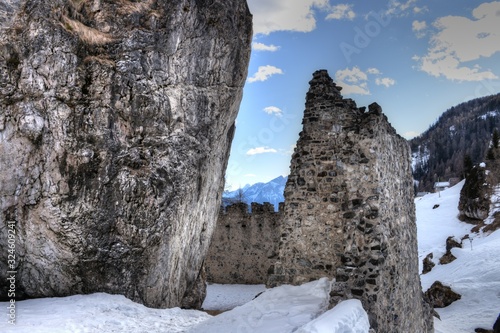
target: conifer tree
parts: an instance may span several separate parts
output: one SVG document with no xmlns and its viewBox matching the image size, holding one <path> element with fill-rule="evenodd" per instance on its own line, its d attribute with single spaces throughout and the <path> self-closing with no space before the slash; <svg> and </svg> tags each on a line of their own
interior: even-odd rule
<svg viewBox="0 0 500 333">
<path fill-rule="evenodd" d="M 498 148 L 499 145 L 500 135 L 497 129 L 496 128 L 493 132 L 493 138 L 492 136 L 493 146 L 494 148 Z"/>
<path fill-rule="evenodd" d="M 464 164 L 463 168 L 464 172 L 464 178 L 467 178 L 471 171 L 473 167 L 473 162 L 471 158 L 467 153 L 464 157 Z"/>
<path fill-rule="evenodd" d="M 491 146 L 488 150 L 486 158 L 489 160 L 494 160 L 495 158 L 494 152 L 492 147 Z"/>
</svg>

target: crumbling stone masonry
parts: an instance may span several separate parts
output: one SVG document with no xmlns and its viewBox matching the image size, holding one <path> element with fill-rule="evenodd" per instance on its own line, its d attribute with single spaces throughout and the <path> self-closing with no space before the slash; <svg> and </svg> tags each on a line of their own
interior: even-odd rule
<svg viewBox="0 0 500 333">
<path fill-rule="evenodd" d="M 290 174 L 285 190 L 284 217 L 278 259 L 268 281 L 269 287 L 287 283 L 298 284 L 326 276 L 337 279 L 330 297 L 332 305 L 343 299 L 354 298 L 360 299 L 369 314 L 371 326 L 378 332 L 429 332 L 433 331 L 430 308 L 423 300 L 418 269 L 418 265 L 415 212 L 410 164 L 410 150 L 406 141 L 396 133 L 377 103 L 371 104 L 367 113 L 364 108 L 358 108 L 352 99 L 343 99 L 340 93 L 341 88 L 336 86 L 325 70 L 314 72 L 306 99 L 306 107 L 303 120 L 303 128 L 292 157 Z"/>
<path fill-rule="evenodd" d="M 244 203 L 238 203 L 227 207 L 225 211 L 220 211 L 216 227 L 205 263 L 207 276 L 207 281 L 215 283 L 234 284 L 262 284 L 266 283 L 269 268 L 276 260 L 277 256 L 280 227 L 282 216 L 282 204 L 279 212 L 274 212 L 274 206 L 268 203 L 261 204 L 251 203 L 252 213 L 248 213 L 248 205 Z"/>
</svg>

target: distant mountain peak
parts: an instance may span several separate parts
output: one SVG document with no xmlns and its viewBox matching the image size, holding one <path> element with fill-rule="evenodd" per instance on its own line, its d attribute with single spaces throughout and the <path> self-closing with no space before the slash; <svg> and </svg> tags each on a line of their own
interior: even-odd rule
<svg viewBox="0 0 500 333">
<path fill-rule="evenodd" d="M 263 204 L 264 202 L 268 202 L 274 205 L 276 212 L 278 209 L 279 203 L 284 201 L 284 189 L 287 181 L 287 177 L 281 175 L 266 183 L 261 182 L 251 185 L 247 185 L 243 188 L 232 191 L 226 191 L 223 195 L 223 205 L 226 206 L 237 201 L 243 201 L 249 205 L 253 202 Z M 241 189 L 244 193 L 240 194 Z"/>
</svg>

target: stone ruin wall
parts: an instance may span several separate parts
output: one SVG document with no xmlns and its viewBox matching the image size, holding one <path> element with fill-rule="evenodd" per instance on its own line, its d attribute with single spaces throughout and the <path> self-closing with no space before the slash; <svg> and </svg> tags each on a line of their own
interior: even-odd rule
<svg viewBox="0 0 500 333">
<path fill-rule="evenodd" d="M 344 99 L 326 71 L 319 71 L 314 74 L 306 100 L 302 131 L 292 157 L 290 173 L 285 190 L 285 202 L 277 214 L 264 206 L 249 213 L 246 204 L 229 207 L 227 212 L 220 215 L 206 263 L 209 281 L 220 283 L 261 283 L 268 275 L 267 286 L 272 287 L 282 284 L 299 284 L 327 276 L 335 279 L 331 296 L 331 307 L 345 299 L 356 298 L 361 300 L 369 315 L 371 327 L 377 332 L 433 332 L 431 307 L 424 301 L 419 278 L 416 223 L 411 172 L 410 149 L 406 141 L 396 133 L 378 105 L 374 102 L 367 110 L 360 108 L 350 99 Z"/>
<path fill-rule="evenodd" d="M 212 238 L 212 242 L 205 262 L 207 281 L 212 283 L 231 284 L 265 284 L 268 277 L 268 269 L 276 260 L 277 256 L 280 227 L 282 218 L 282 204 L 279 212 L 275 212 L 272 204 L 266 203 L 262 205 L 257 203 L 251 203 L 251 214 L 246 203 L 237 203 L 220 211 L 216 228 Z"/>
<path fill-rule="evenodd" d="M 395 132 L 377 104 L 371 104 L 367 113 L 364 108 L 357 108 L 355 102 L 344 98 L 325 70 L 315 72 L 307 95 L 303 126 L 291 163 L 291 171 L 285 190 L 284 216 L 278 258 L 268 282 L 269 287 L 284 284 L 298 284 L 326 276 L 337 279 L 330 297 L 332 305 L 343 299 L 356 298 L 361 300 L 369 315 L 372 328 L 379 332 L 432 332 L 430 309 L 423 301 L 418 269 L 415 209 L 413 201 L 410 152 L 407 142 Z"/>
</svg>

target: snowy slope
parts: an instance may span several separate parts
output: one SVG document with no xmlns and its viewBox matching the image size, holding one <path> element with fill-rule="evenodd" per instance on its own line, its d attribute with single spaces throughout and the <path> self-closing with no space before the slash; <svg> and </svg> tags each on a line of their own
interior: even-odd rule
<svg viewBox="0 0 500 333">
<path fill-rule="evenodd" d="M 328 279 L 324 278 L 319 280 L 304 284 L 300 286 L 292 286 L 286 285 L 268 290 L 255 299 L 243 305 L 232 310 L 211 318 L 201 323 L 190 332 L 194 333 L 229 333 L 234 332 L 285 333 L 292 332 L 314 319 L 327 310 L 329 299 L 329 295 L 331 288 L 331 283 Z"/>
<path fill-rule="evenodd" d="M 412 169 L 414 172 L 419 168 L 425 169 L 429 160 L 430 154 L 430 153 L 427 147 L 425 145 L 424 147 L 418 146 L 419 147 L 415 150 L 417 151 L 412 152 Z"/>
<path fill-rule="evenodd" d="M 491 329 L 500 311 L 500 230 L 490 234 L 474 234 L 470 232 L 472 225 L 461 222 L 457 219 L 459 194 L 463 181 L 455 186 L 438 194 L 429 194 L 416 201 L 420 260 L 432 251 L 436 265 L 430 272 L 421 276 L 423 291 L 427 290 L 434 281 L 438 280 L 449 286 L 456 292 L 462 295 L 461 300 L 455 302 L 446 308 L 436 309 L 442 320 L 435 319 L 435 333 L 468 333 L 479 327 Z M 464 240 L 462 248 L 452 248 L 452 253 L 457 259 L 451 263 L 444 265 L 438 265 L 439 259 L 445 252 L 445 241 L 448 236 L 454 236 L 459 240 L 466 234 L 471 235 L 472 241 Z M 441 205 L 437 208 L 432 208 L 437 204 Z"/>
<path fill-rule="evenodd" d="M 364 333 L 368 332 L 370 326 L 368 316 L 359 300 L 351 299 L 352 300 L 347 300 L 340 303 L 332 309 L 326 312 L 314 320 L 303 326 L 303 327 L 296 331 L 296 333 L 316 333 L 323 332 L 352 333 Z"/>
<path fill-rule="evenodd" d="M 283 333 L 293 332 L 300 328 L 301 333 L 368 333 L 368 318 L 359 301 L 345 302 L 325 313 L 328 305 L 331 282 L 325 278 L 299 286 L 283 286 L 267 290 L 255 299 L 247 302 L 249 297 L 253 292 L 266 289 L 262 286 L 236 286 L 216 291 L 210 287 L 207 303 L 214 309 L 227 308 L 228 302 L 234 303 L 240 301 L 248 303 L 214 317 L 209 316 L 204 312 L 192 310 L 170 309 L 150 309 L 129 300 L 122 296 L 100 293 L 89 295 L 82 295 L 59 298 L 48 298 L 16 302 L 17 316 L 16 326 L 2 323 L 0 331 L 4 333 L 65 333 L 69 332 L 80 333 L 146 333 L 174 333 L 178 332 L 195 333 L 199 332 L 206 333 L 262 332 Z M 239 294 L 238 289 L 247 294 L 243 300 Z M 7 303 L 0 303 L 0 308 L 7 309 Z M 342 330 L 334 331 L 335 326 Z"/>
<path fill-rule="evenodd" d="M 460 191 L 463 186 L 464 180 L 455 186 L 439 193 L 428 194 L 415 200 L 416 207 L 417 229 L 417 234 L 420 264 L 420 271 L 422 271 L 422 259 L 431 252 L 433 252 L 435 260 L 440 258 L 445 252 L 445 247 L 446 239 L 450 236 L 454 236 L 459 239 L 470 232 L 472 225 L 461 222 L 458 218 L 458 204 L 460 195 Z M 434 205 L 439 205 L 439 207 L 433 209 Z"/>
<path fill-rule="evenodd" d="M 102 293 L 87 295 L 80 295 L 57 298 L 36 299 L 16 302 L 17 321 L 15 325 L 7 324 L 7 303 L 0 303 L 0 307 L 5 314 L 0 317 L 3 322 L 0 325 L 0 332 L 5 333 L 94 333 L 100 332 L 107 333 L 140 333 L 144 332 L 155 333 L 167 333 L 186 332 L 194 325 L 211 317 L 203 312 L 191 310 L 183 310 L 179 308 L 167 309 L 152 309 L 136 303 L 120 295 L 111 295 Z"/>
<path fill-rule="evenodd" d="M 253 300 L 255 296 L 265 291 L 266 287 L 262 284 L 258 285 L 237 285 L 209 284 L 207 287 L 207 296 L 202 305 L 203 310 L 217 310 L 224 311 L 229 310 Z"/>
</svg>

